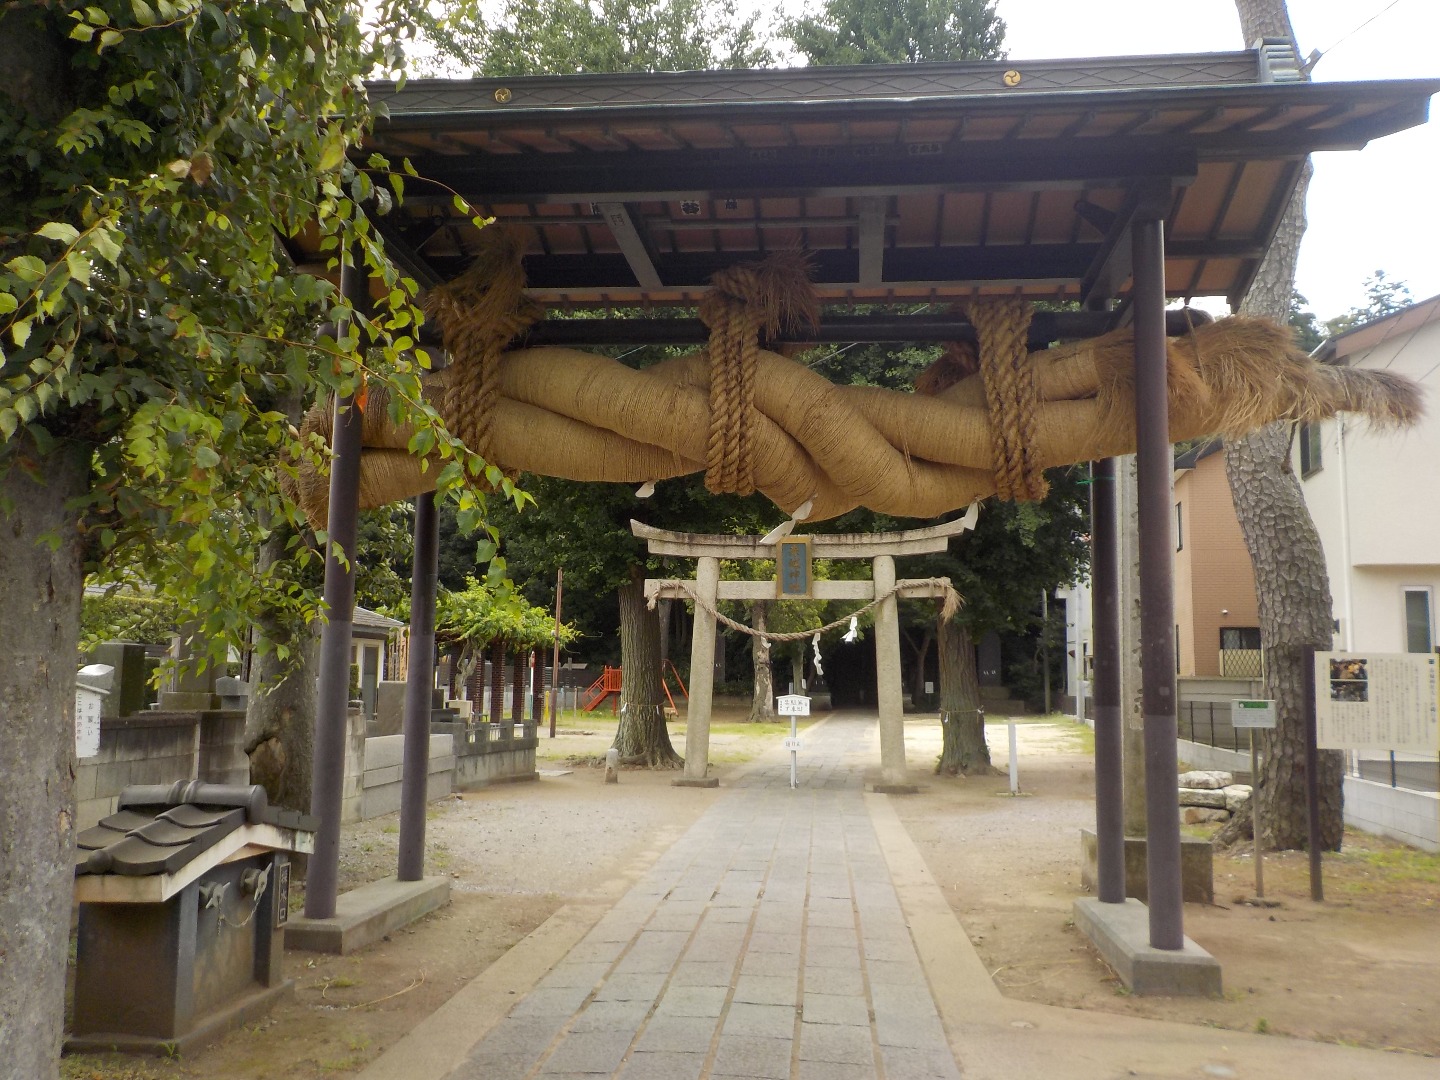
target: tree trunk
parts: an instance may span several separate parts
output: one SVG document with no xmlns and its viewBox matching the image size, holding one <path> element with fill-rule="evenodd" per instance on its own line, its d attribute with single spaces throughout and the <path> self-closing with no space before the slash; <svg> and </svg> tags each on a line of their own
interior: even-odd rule
<svg viewBox="0 0 1440 1080">
<path fill-rule="evenodd" d="M 73 886 L 75 742 L 73 713 L 83 579 L 78 513 L 66 506 L 85 493 L 89 480 L 89 452 L 83 443 L 66 441 L 41 461 L 33 444 L 22 436 L 10 442 L 0 467 L 0 498 L 5 501 L 4 536 L 0 546 L 0 628 L 0 1058 L 10 1076 L 40 1078 L 57 1076 L 62 1031 L 68 934 Z M 42 539 L 48 535 L 59 540 L 53 548 Z"/>
<path fill-rule="evenodd" d="M 940 685 L 940 713 L 942 724 L 942 752 L 934 770 L 937 775 L 986 775 L 996 771 L 992 766 L 984 731 L 984 718 L 980 708 L 980 690 L 975 646 L 968 627 L 954 621 L 940 621 L 938 629 L 938 642 Z"/>
<path fill-rule="evenodd" d="M 934 639 L 935 630 L 932 626 L 927 626 L 916 651 L 915 662 L 912 674 L 911 702 L 918 709 L 924 709 L 926 696 L 925 690 L 925 677 L 928 654 Z"/>
<path fill-rule="evenodd" d="M 672 618 L 674 603 L 671 599 L 663 598 L 657 603 L 657 615 L 660 627 L 660 651 L 662 664 L 671 657 Z"/>
<path fill-rule="evenodd" d="M 1262 644 L 1265 649 L 1267 694 L 1277 701 L 1277 728 L 1263 736 L 1260 799 L 1269 844 L 1277 848 L 1303 848 L 1307 843 L 1304 682 L 1303 646 L 1330 649 L 1333 638 L 1332 607 L 1324 554 L 1298 482 L 1290 468 L 1288 425 L 1279 421 L 1241 439 L 1226 442 L 1226 467 L 1239 523 L 1254 567 Z M 1306 162 L 1275 237 L 1240 308 L 1241 314 L 1266 317 L 1283 325 L 1289 317 L 1297 257 L 1305 228 L 1305 199 L 1312 168 Z M 1321 847 L 1338 851 L 1343 838 L 1343 755 L 1337 751 L 1321 751 L 1319 765 Z M 1263 36 L 1294 38 L 1284 0 L 1236 0 L 1246 46 Z"/>
<path fill-rule="evenodd" d="M 619 722 L 613 746 L 619 750 L 622 762 L 674 769 L 684 763 L 672 747 L 664 716 L 661 680 L 659 622 L 656 612 L 647 606 L 644 594 L 643 567 L 634 567 L 630 581 L 619 588 L 620 628 L 622 659 L 622 681 Z"/>
<path fill-rule="evenodd" d="M 280 660 L 272 650 L 256 656 L 254 661 L 252 691 L 247 710 L 243 747 L 250 759 L 250 782 L 263 785 L 272 804 L 307 812 L 310 805 L 314 731 L 317 708 L 318 625 L 298 628 L 267 613 L 256 620 L 259 638 L 291 650 L 289 660 Z M 259 570 L 262 575 L 287 557 L 291 532 L 281 529 L 262 546 Z"/>
<path fill-rule="evenodd" d="M 762 637 L 751 637 L 754 680 L 752 708 L 747 722 L 772 722 L 775 718 L 773 684 L 770 643 Z M 752 604 L 752 627 L 763 633 L 766 629 L 767 601 L 759 601 Z"/>
</svg>

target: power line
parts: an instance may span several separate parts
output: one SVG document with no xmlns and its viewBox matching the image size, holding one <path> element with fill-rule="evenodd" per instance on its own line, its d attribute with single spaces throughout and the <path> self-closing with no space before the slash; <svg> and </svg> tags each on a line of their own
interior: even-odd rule
<svg viewBox="0 0 1440 1080">
<path fill-rule="evenodd" d="M 1328 55 L 1350 38 L 1399 4 L 1402 0 L 1392 0 L 1386 6 L 1343 35 L 1328 47 L 1319 51 L 1320 57 Z M 1317 63 L 1319 57 L 1315 57 Z"/>
</svg>

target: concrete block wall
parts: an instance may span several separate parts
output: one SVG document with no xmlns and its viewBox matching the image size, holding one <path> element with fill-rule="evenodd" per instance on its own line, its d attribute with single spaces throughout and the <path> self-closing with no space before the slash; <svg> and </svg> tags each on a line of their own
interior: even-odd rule
<svg viewBox="0 0 1440 1080">
<path fill-rule="evenodd" d="M 465 791 L 498 783 L 538 779 L 535 747 L 531 745 L 482 754 L 464 755 L 457 757 L 454 778 L 455 790 Z"/>
<path fill-rule="evenodd" d="M 360 817 L 366 819 L 398 811 L 400 807 L 403 752 L 403 735 L 393 735 L 365 739 L 363 787 Z M 443 734 L 430 737 L 427 783 L 427 800 L 433 801 L 451 793 L 456 763 L 451 735 Z"/>
<path fill-rule="evenodd" d="M 1440 794 L 1396 788 L 1348 774 L 1344 779 L 1344 814 L 1347 825 L 1432 852 L 1440 851 Z"/>
<path fill-rule="evenodd" d="M 179 780 L 199 779 L 217 783 L 248 783 L 248 761 L 242 747 L 244 712 L 231 711 L 146 713 L 120 718 L 101 718 L 99 754 L 78 760 L 76 779 L 77 828 L 86 829 L 116 810 L 119 792 L 128 786 L 138 784 L 169 784 Z"/>
</svg>

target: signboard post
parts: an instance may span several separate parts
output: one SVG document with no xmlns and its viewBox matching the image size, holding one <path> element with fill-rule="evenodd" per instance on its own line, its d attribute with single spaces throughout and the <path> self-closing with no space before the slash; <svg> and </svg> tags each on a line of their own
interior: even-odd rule
<svg viewBox="0 0 1440 1080">
<path fill-rule="evenodd" d="M 1255 868 L 1255 890 L 1257 899 L 1264 899 L 1262 831 L 1260 809 L 1260 789 L 1261 775 L 1259 770 L 1255 731 L 1276 728 L 1276 701 L 1263 700 L 1235 699 L 1232 703 L 1231 718 L 1234 729 L 1248 729 L 1252 785 L 1251 802 Z"/>
<path fill-rule="evenodd" d="M 797 724 L 797 716 L 808 716 L 810 712 L 810 700 L 807 696 L 791 695 L 782 695 L 777 698 L 777 713 L 782 716 L 789 716 L 791 733 L 784 743 L 785 748 L 789 750 L 791 756 L 790 767 L 790 785 L 792 789 L 798 787 L 797 770 L 797 755 L 801 747 L 801 741 L 798 737 Z"/>
</svg>

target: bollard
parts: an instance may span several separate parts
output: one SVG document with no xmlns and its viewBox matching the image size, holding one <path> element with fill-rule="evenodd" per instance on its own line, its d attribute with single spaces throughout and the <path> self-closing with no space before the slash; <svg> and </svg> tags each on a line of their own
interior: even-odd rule
<svg viewBox="0 0 1440 1080">
<path fill-rule="evenodd" d="M 618 749 L 612 747 L 606 751 L 604 782 L 608 784 L 618 783 L 618 774 L 619 754 Z"/>
</svg>

